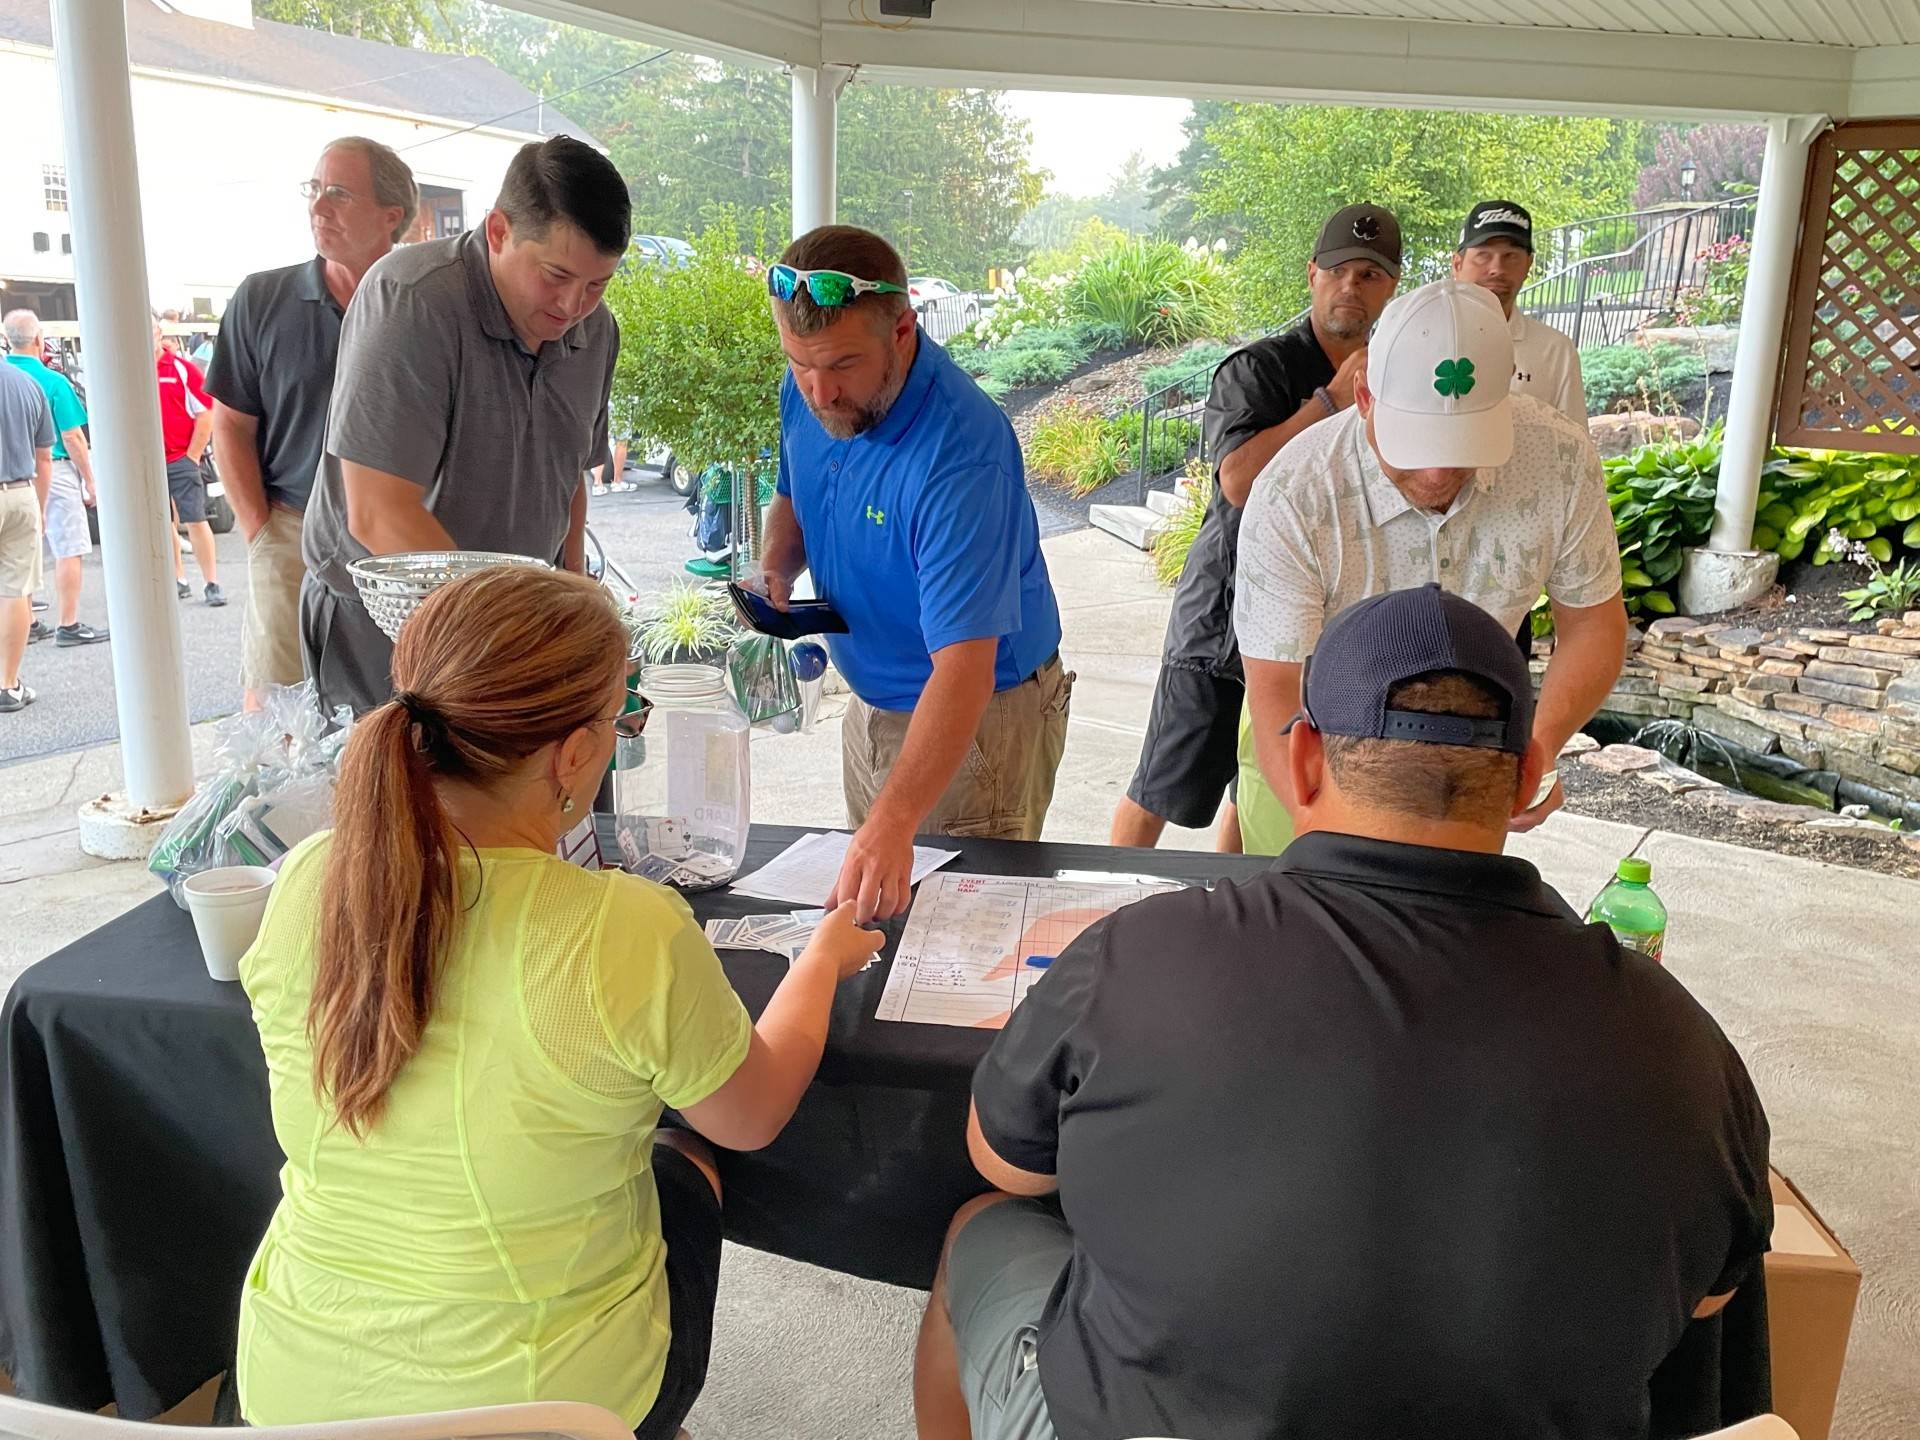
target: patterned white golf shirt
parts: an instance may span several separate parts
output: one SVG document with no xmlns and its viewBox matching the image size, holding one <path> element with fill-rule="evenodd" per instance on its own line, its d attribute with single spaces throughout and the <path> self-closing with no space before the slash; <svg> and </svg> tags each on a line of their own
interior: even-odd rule
<svg viewBox="0 0 1920 1440">
<path fill-rule="evenodd" d="M 1535 398 L 1514 395 L 1515 448 L 1507 465 L 1475 475 L 1443 514 L 1414 507 L 1381 469 L 1356 407 L 1317 423 L 1285 445 L 1255 480 L 1239 536 L 1235 629 L 1244 657 L 1301 663 L 1311 652 L 1326 621 L 1348 605 L 1373 595 L 1433 582 L 1480 605 L 1514 632 L 1544 589 L 1557 602 L 1576 609 L 1602 604 L 1620 589 L 1620 559 L 1599 457 L 1583 429 Z"/>
</svg>

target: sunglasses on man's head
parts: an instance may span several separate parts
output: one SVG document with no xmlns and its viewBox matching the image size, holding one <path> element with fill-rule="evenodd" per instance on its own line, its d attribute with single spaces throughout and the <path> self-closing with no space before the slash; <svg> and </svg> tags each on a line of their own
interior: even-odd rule
<svg viewBox="0 0 1920 1440">
<path fill-rule="evenodd" d="M 802 270 L 780 262 L 768 269 L 768 289 L 773 297 L 784 302 L 792 302 L 803 283 L 813 304 L 821 308 L 835 308 L 849 305 L 866 293 L 907 294 L 906 287 L 891 282 L 868 280 L 839 271 L 826 269 Z"/>
</svg>

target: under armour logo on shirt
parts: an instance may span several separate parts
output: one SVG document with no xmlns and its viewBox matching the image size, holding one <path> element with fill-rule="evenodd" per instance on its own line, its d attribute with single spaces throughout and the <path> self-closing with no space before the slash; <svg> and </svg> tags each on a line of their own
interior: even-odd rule
<svg viewBox="0 0 1920 1440">
<path fill-rule="evenodd" d="M 865 515 L 868 520 L 877 526 L 883 526 L 885 521 L 885 510 L 877 510 L 869 504 L 865 509 Z"/>
</svg>

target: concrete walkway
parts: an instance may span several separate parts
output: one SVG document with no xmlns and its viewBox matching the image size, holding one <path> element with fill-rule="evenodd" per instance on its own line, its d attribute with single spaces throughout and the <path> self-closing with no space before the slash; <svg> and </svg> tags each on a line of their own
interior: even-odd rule
<svg viewBox="0 0 1920 1440">
<path fill-rule="evenodd" d="M 1920 1429 L 1920 1043 L 1919 884 L 1586 818 L 1561 816 L 1511 846 L 1581 910 L 1626 853 L 1646 855 L 1672 915 L 1667 962 L 1718 1018 L 1749 1065 L 1772 1120 L 1774 1163 L 1797 1182 L 1862 1264 L 1866 1277 L 1834 1434 L 1837 1440 L 1896 1440 Z M 699 1440 L 760 1440 L 772 1434 L 860 1439 L 911 1435 L 908 1366 L 921 1297 L 729 1246 L 710 1383 L 689 1424 Z M 1069 742 L 1047 830 L 1049 839 L 1103 842 L 1112 807 L 1131 777 L 1152 689 L 1168 605 L 1141 557 L 1100 532 L 1084 531 L 1045 542 L 1065 621 L 1067 664 L 1078 673 Z M 117 783 L 117 752 L 110 747 L 0 770 L 0 896 L 10 899 L 11 922 L 0 936 L 0 991 L 25 966 L 157 891 L 141 867 L 92 863 L 78 854 L 72 813 L 80 801 Z M 838 703 L 810 735 L 756 737 L 755 819 L 819 825 L 839 823 Z M 1165 843 L 1204 849 L 1205 834 L 1178 830 Z M 199 729 L 195 754 L 211 757 L 210 726 Z"/>
</svg>

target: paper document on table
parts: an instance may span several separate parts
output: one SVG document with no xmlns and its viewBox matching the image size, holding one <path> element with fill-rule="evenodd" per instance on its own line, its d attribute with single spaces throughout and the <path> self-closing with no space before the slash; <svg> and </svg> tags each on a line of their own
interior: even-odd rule
<svg viewBox="0 0 1920 1440">
<path fill-rule="evenodd" d="M 852 837 L 844 832 L 815 833 L 801 837 L 761 869 L 733 881 L 731 889 L 734 894 L 824 907 L 841 870 Z M 956 859 L 961 852 L 914 846 L 911 882 L 916 884 L 932 872 Z"/>
<path fill-rule="evenodd" d="M 884 1020 L 996 1029 L 1003 1027 L 1030 987 L 1061 952 L 1090 925 L 1126 905 L 1148 896 L 1184 888 L 1174 881 L 1141 880 L 1101 884 L 946 872 L 931 877 L 915 897 L 876 1016 Z"/>
</svg>

